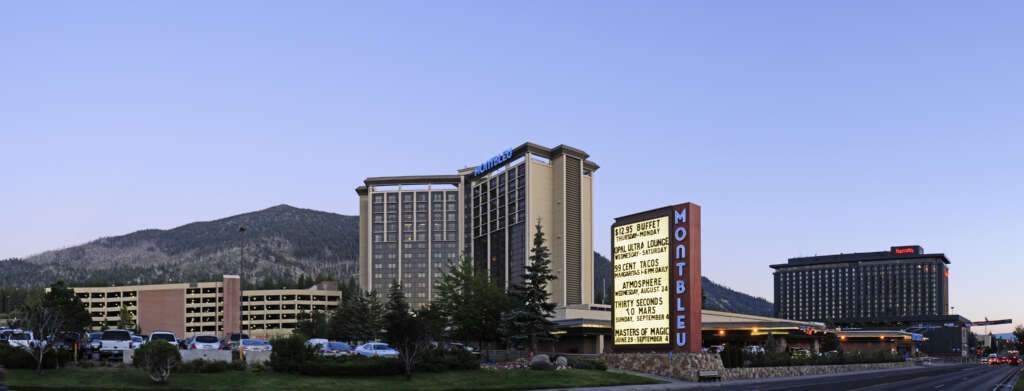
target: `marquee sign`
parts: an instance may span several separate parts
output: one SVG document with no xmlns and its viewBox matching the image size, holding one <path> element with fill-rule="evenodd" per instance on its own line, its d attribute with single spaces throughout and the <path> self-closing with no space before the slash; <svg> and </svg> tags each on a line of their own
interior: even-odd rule
<svg viewBox="0 0 1024 391">
<path fill-rule="evenodd" d="M 701 298 L 702 294 L 700 274 L 700 206 L 692 203 L 684 203 L 617 218 L 612 226 L 612 253 L 614 298 L 612 319 L 613 331 L 613 346 L 616 351 L 660 351 L 701 352 Z"/>
</svg>

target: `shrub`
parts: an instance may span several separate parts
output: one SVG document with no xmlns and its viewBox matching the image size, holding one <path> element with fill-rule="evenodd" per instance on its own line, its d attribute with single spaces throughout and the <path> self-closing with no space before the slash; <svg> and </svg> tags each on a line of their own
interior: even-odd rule
<svg viewBox="0 0 1024 391">
<path fill-rule="evenodd" d="M 133 365 L 146 371 L 152 381 L 161 384 L 167 381 L 173 368 L 181 362 L 181 357 L 178 348 L 170 344 L 162 342 L 146 343 L 134 351 L 133 356 Z"/>
<path fill-rule="evenodd" d="M 404 367 L 401 361 L 395 358 L 351 356 L 339 359 L 316 358 L 308 361 L 296 371 L 301 374 L 312 376 L 330 376 L 334 377 L 355 376 L 386 376 L 404 374 Z"/>
<path fill-rule="evenodd" d="M 306 346 L 304 337 L 295 333 L 286 337 L 276 338 L 271 341 L 272 351 L 269 363 L 270 367 L 279 372 L 295 372 L 306 366 L 308 362 L 312 361 L 317 359 L 315 347 Z"/>
<path fill-rule="evenodd" d="M 569 358 L 569 366 L 575 369 L 594 370 L 607 371 L 607 364 L 603 360 L 599 359 L 573 358 Z"/>
<path fill-rule="evenodd" d="M 805 357 L 793 357 L 788 352 L 771 353 L 743 353 L 743 360 L 747 362 L 746 366 L 753 367 L 792 366 L 815 365 L 827 365 L 860 364 L 896 362 L 904 361 L 902 356 L 887 350 L 845 352 L 840 350 L 836 353 Z M 728 368 L 733 367 L 726 360 L 725 352 L 723 352 L 723 364 Z"/>
<path fill-rule="evenodd" d="M 416 371 L 427 372 L 440 372 L 456 370 L 471 370 L 480 368 L 479 358 L 471 353 L 460 349 L 447 350 L 439 349 L 428 349 L 417 356 L 415 364 Z"/>
<path fill-rule="evenodd" d="M 9 369 L 35 369 L 36 365 L 32 356 L 29 352 L 24 349 L 12 347 L 5 344 L 0 346 L 0 366 L 3 366 Z"/>
<path fill-rule="evenodd" d="M 181 364 L 178 368 L 179 372 L 190 373 L 219 373 L 231 370 L 240 371 L 245 369 L 245 365 L 241 362 L 235 362 L 211 361 L 199 359 L 187 363 Z"/>
<path fill-rule="evenodd" d="M 744 357 L 744 353 L 741 348 L 733 344 L 728 344 L 725 349 L 719 354 L 725 368 L 735 368 L 743 366 Z"/>
</svg>

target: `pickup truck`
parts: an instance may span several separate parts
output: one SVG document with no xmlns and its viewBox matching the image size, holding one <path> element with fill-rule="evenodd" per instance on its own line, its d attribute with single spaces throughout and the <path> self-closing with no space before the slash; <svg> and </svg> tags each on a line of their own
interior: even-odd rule
<svg viewBox="0 0 1024 391">
<path fill-rule="evenodd" d="M 105 330 L 100 338 L 100 346 L 99 351 L 101 356 L 119 355 L 123 353 L 124 351 L 132 349 L 132 332 L 125 330 L 110 329 L 112 330 Z"/>
</svg>

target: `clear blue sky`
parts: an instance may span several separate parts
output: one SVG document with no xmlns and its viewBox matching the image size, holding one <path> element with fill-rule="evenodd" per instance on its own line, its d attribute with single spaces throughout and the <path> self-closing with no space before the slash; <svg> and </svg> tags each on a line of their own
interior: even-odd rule
<svg viewBox="0 0 1024 391">
<path fill-rule="evenodd" d="M 686 200 L 704 206 L 704 270 L 706 276 L 739 290 L 772 298 L 770 265 L 794 256 L 887 249 L 892 244 L 918 244 L 952 258 L 951 303 L 971 319 L 1009 317 L 1024 322 L 1021 291 L 1024 182 L 1024 5 L 1019 2 L 882 1 L 840 5 L 829 2 L 508 2 L 502 5 L 473 2 L 406 2 L 367 6 L 348 2 L 261 4 L 246 2 L 5 4 L 0 21 L 0 257 L 22 256 L 145 228 L 165 228 L 283 204 L 356 215 L 355 188 L 365 176 L 449 173 L 528 140 L 546 145 L 567 144 L 587 150 L 602 167 L 596 174 L 596 222 L 606 228 L 615 216 Z M 608 229 L 597 229 L 597 250 L 608 253 Z"/>
</svg>

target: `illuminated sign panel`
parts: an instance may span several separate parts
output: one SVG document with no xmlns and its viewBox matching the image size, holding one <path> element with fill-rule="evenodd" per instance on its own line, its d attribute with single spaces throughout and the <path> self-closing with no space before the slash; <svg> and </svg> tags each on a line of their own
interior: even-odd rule
<svg viewBox="0 0 1024 391">
<path fill-rule="evenodd" d="M 508 160 L 512 157 L 513 151 L 510 149 L 504 151 L 500 154 L 493 157 L 481 164 L 476 167 L 474 171 L 474 175 L 479 175 L 503 163 Z"/>
<path fill-rule="evenodd" d="M 923 249 L 919 246 L 900 246 L 896 247 L 892 247 L 891 252 L 896 255 L 918 255 L 923 253 Z"/>
<path fill-rule="evenodd" d="M 619 351 L 664 351 L 701 352 L 701 301 L 702 291 L 700 281 L 700 207 L 690 202 L 617 218 L 612 227 L 613 280 L 614 289 L 613 322 L 613 347 Z"/>
<path fill-rule="evenodd" d="M 613 231 L 613 270 L 615 289 L 613 315 L 615 319 L 614 343 L 622 345 L 669 344 L 669 293 L 670 289 L 669 260 L 669 217 L 661 217 L 615 227 Z"/>
</svg>

